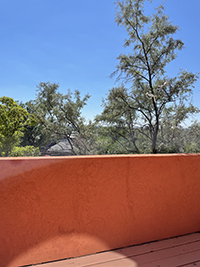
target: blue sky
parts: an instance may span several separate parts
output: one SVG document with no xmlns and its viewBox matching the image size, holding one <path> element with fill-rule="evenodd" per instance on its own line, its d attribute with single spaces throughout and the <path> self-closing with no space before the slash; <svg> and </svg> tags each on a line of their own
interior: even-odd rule
<svg viewBox="0 0 200 267">
<path fill-rule="evenodd" d="M 91 119 L 102 111 L 101 105 L 102 101 L 102 97 L 105 97 L 108 90 L 117 85 L 114 78 L 110 80 L 109 76 L 115 69 L 118 62 L 116 58 L 120 54 L 126 51 L 123 47 L 123 42 L 126 37 L 126 33 L 125 29 L 118 27 L 115 22 L 115 9 L 114 0 L 21 0 L 0 0 L 0 34 L 1 38 L 0 47 L 0 96 L 5 95 L 24 102 L 35 98 L 36 91 L 36 86 L 41 82 L 51 82 L 59 83 L 60 87 L 60 92 L 65 93 L 68 89 L 80 91 L 82 95 L 89 93 L 91 97 L 83 111 L 84 116 Z M 179 53 L 177 59 L 168 66 L 169 75 L 173 77 L 179 72 L 179 67 L 196 73 L 200 71 L 200 51 L 199 47 L 200 39 L 199 35 L 200 21 L 199 11 L 200 9 L 200 0 L 165 0 L 166 13 L 174 23 L 179 26 L 181 30 L 177 33 L 177 38 L 181 38 L 185 44 L 185 48 Z M 200 80 L 195 84 L 194 95 L 194 104 L 200 108 Z M 147 12 L 152 12 L 153 8 L 164 2 L 161 0 L 155 0 L 152 4 L 148 4 Z"/>
</svg>

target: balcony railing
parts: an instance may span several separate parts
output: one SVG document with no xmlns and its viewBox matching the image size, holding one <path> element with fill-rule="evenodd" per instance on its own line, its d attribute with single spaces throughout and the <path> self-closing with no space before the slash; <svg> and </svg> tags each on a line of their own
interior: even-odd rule
<svg viewBox="0 0 200 267">
<path fill-rule="evenodd" d="M 186 155 L 182 154 L 174 155 L 135 155 L 101 156 L 55 157 L 33 158 L 0 158 L 0 267 L 12 267 L 35 264 L 86 255 L 93 253 L 110 250 L 187 234 L 200 231 L 200 204 L 199 200 L 200 184 L 200 154 Z"/>
</svg>

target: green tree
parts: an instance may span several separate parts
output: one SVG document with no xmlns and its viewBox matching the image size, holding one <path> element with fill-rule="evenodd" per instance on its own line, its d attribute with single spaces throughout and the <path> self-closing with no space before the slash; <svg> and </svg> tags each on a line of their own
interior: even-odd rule
<svg viewBox="0 0 200 267">
<path fill-rule="evenodd" d="M 103 101 L 104 109 L 101 115 L 97 115 L 95 119 L 97 123 L 103 122 L 102 127 L 100 127 L 99 134 L 101 137 L 105 136 L 107 141 L 104 145 L 106 144 L 107 148 L 107 153 L 112 154 L 116 154 L 141 153 L 136 142 L 138 139 L 138 134 L 135 129 L 133 122 L 136 118 L 135 111 L 128 106 L 126 104 L 120 97 L 115 96 L 122 95 L 124 96 L 128 94 L 125 87 L 116 88 L 111 89 L 107 98 L 107 99 Z"/>
<path fill-rule="evenodd" d="M 200 123 L 196 121 L 194 121 L 190 126 L 181 131 L 182 140 L 183 140 L 182 144 L 184 145 L 184 149 L 183 149 L 185 153 L 200 153 Z M 179 141 L 180 143 L 180 138 Z"/>
<path fill-rule="evenodd" d="M 158 138 L 161 126 L 169 119 L 176 128 L 187 118 L 192 114 L 199 112 L 197 108 L 192 105 L 192 89 L 194 84 L 198 78 L 198 74 L 194 74 L 185 70 L 181 70 L 177 76 L 172 78 L 168 77 L 166 71 L 166 66 L 175 59 L 177 50 L 182 50 L 184 43 L 179 39 L 174 39 L 172 36 L 178 31 L 178 26 L 174 26 L 169 20 L 168 16 L 164 15 L 164 9 L 163 5 L 158 7 L 156 13 L 151 16 L 144 15 L 144 6 L 145 0 L 129 0 L 123 1 L 117 0 L 117 6 L 116 21 L 119 26 L 125 27 L 129 37 L 125 40 L 124 47 L 131 47 L 131 53 L 118 55 L 119 63 L 116 70 L 111 76 L 118 74 L 117 81 L 124 81 L 121 85 L 110 90 L 108 97 L 103 104 L 104 110 L 101 116 L 97 120 L 106 123 L 111 123 L 116 127 L 120 126 L 122 120 L 127 122 L 127 126 L 122 128 L 126 129 L 131 126 L 131 131 L 129 128 L 129 135 L 132 136 L 133 152 L 137 151 L 144 152 L 139 147 L 139 136 L 143 135 L 147 143 L 146 151 L 153 153 L 158 153 L 159 149 Z M 110 114 L 107 112 L 113 109 L 115 104 L 112 102 L 121 103 L 121 115 Z M 131 122 L 127 121 L 127 114 L 131 114 Z M 123 138 L 128 138 L 126 133 Z M 126 83 L 129 88 L 125 87 Z"/>
<path fill-rule="evenodd" d="M 24 133 L 23 132 L 25 128 L 26 125 L 30 125 L 34 123 L 34 118 L 28 113 L 26 109 L 23 108 L 18 104 L 11 98 L 5 96 L 0 98 L 0 155 L 3 156 L 10 156 L 12 151 L 18 149 L 19 152 L 20 148 L 19 149 L 20 142 L 20 138 L 22 138 Z M 17 152 L 19 156 L 23 156 L 25 152 L 21 153 Z M 34 155 L 34 151 L 32 148 L 32 155 Z M 24 151 L 29 148 L 23 148 L 25 150 Z"/>
<path fill-rule="evenodd" d="M 34 124 L 25 125 L 23 133 L 24 133 L 23 138 L 22 136 L 20 145 L 24 147 L 24 146 L 28 146 L 41 147 L 47 145 L 45 144 L 52 141 L 49 141 L 50 137 L 44 130 L 44 125 L 40 123 L 40 122 L 34 114 L 37 109 L 35 105 L 34 106 L 34 101 L 30 101 L 26 103 L 20 103 L 20 105 L 28 111 L 28 113 L 34 116 L 35 122 Z"/>
<path fill-rule="evenodd" d="M 58 142 L 63 139 L 67 140 L 71 148 L 72 154 L 91 154 L 94 149 L 92 149 L 92 139 L 95 137 L 90 133 L 95 129 L 90 121 L 87 125 L 84 118 L 82 115 L 82 111 L 83 107 L 87 104 L 88 99 L 90 98 L 89 94 L 85 95 L 82 99 L 80 93 L 77 89 L 73 94 L 69 89 L 67 94 L 62 94 L 58 91 L 59 85 L 55 83 L 46 82 L 41 82 L 37 88 L 37 95 L 35 101 L 30 101 L 26 103 L 27 109 L 31 111 L 34 115 L 37 121 L 37 127 L 40 127 L 40 132 L 46 139 L 46 144 L 53 142 Z"/>
</svg>

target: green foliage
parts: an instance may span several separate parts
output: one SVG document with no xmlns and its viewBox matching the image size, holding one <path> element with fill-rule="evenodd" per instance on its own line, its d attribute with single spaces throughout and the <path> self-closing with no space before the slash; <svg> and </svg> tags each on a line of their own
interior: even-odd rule
<svg viewBox="0 0 200 267">
<path fill-rule="evenodd" d="M 110 144 L 108 149 L 109 153 L 116 154 L 121 153 L 125 154 L 130 153 L 140 153 L 136 143 L 137 137 L 133 122 L 136 120 L 136 115 L 135 110 L 130 107 L 127 103 L 128 96 L 126 88 L 122 86 L 122 87 L 113 88 L 109 92 L 108 98 L 104 101 L 103 106 L 104 104 L 104 109 L 101 115 L 97 115 L 95 119 L 97 123 L 101 122 L 104 127 L 102 128 L 101 135 L 106 135 L 110 137 Z"/>
<path fill-rule="evenodd" d="M 35 143 L 37 144 L 36 136 L 40 140 L 44 140 L 43 144 L 48 144 L 52 142 L 59 142 L 59 140 L 66 140 L 70 143 L 71 150 L 74 155 L 79 154 L 88 154 L 92 153 L 93 149 L 92 145 L 95 135 L 90 135 L 95 129 L 94 125 L 90 122 L 86 124 L 85 120 L 81 113 L 83 108 L 86 104 L 89 98 L 90 98 L 89 94 L 85 95 L 82 99 L 80 93 L 77 89 L 73 94 L 69 89 L 67 94 L 62 94 L 58 91 L 59 85 L 54 83 L 46 82 L 48 83 L 41 82 L 38 87 L 36 99 L 33 101 L 29 101 L 26 105 L 27 109 L 35 116 L 37 123 L 37 128 L 28 129 L 28 136 L 25 132 L 26 137 L 33 137 Z"/>
<path fill-rule="evenodd" d="M 14 147 L 13 147 L 8 156 L 11 157 L 27 157 L 40 156 L 41 154 L 38 146 L 36 149 L 34 146 L 16 147 L 18 146 Z"/>
<path fill-rule="evenodd" d="M 125 150 L 140 153 L 157 153 L 162 150 L 158 147 L 163 147 L 163 143 L 167 145 L 166 136 L 160 134 L 162 124 L 168 129 L 168 135 L 173 133 L 174 129 L 181 125 L 183 121 L 199 111 L 192 103 L 192 88 L 198 77 L 198 74 L 194 74 L 185 70 L 181 70 L 177 77 L 171 78 L 166 75 L 166 65 L 176 58 L 176 51 L 182 49 L 184 44 L 180 39 L 174 39 L 172 36 L 178 31 L 178 26 L 174 26 L 169 20 L 168 16 L 164 15 L 164 9 L 163 5 L 158 7 L 156 13 L 151 16 L 144 15 L 144 6 L 145 0 L 129 0 L 123 1 L 117 0 L 117 6 L 116 21 L 118 25 L 126 28 L 129 38 L 125 40 L 124 47 L 131 46 L 132 53 L 119 55 L 117 69 L 112 75 L 118 74 L 117 81 L 122 80 L 130 86 L 127 88 L 122 84 L 110 90 L 108 97 L 104 100 L 103 105 L 104 109 L 101 115 L 96 118 L 98 122 L 102 122 L 106 126 L 112 129 L 111 138 L 121 143 Z M 169 139 L 174 139 L 171 135 Z M 116 137 L 112 137 L 113 133 Z"/>
<path fill-rule="evenodd" d="M 23 137 L 23 131 L 26 125 L 31 125 L 34 121 L 33 117 L 23 108 L 15 102 L 12 98 L 6 97 L 5 96 L 0 98 L 0 155 L 3 156 L 8 156 L 13 147 L 18 146 L 20 143 L 20 138 Z"/>
<path fill-rule="evenodd" d="M 122 26 L 126 28 L 129 38 L 125 40 L 124 47 L 133 45 L 133 53 L 128 55 L 119 55 L 120 64 L 116 67 L 126 78 L 133 79 L 135 81 L 140 81 L 144 79 L 149 83 L 150 75 L 152 79 L 164 75 L 165 71 L 165 66 L 174 59 L 175 59 L 176 55 L 175 51 L 183 49 L 183 42 L 179 39 L 175 40 L 170 36 L 177 32 L 179 26 L 174 26 L 169 20 L 167 16 L 163 13 L 164 9 L 163 5 L 161 5 L 157 8 L 157 12 L 152 16 L 146 16 L 144 13 L 144 4 L 145 0 L 130 0 L 122 1 L 118 0 L 117 5 L 116 22 L 118 26 Z"/>
<path fill-rule="evenodd" d="M 20 145 L 22 146 L 26 146 L 28 145 L 36 147 L 40 147 L 45 146 L 49 139 L 49 138 L 48 134 L 44 131 L 44 125 L 37 119 L 37 115 L 34 111 L 38 108 L 33 104 L 33 101 L 30 101 L 24 104 L 21 104 L 21 106 L 27 110 L 34 118 L 35 119 L 34 124 L 28 125 L 25 126 L 24 130 L 23 134 L 24 132 L 23 138 L 22 136 Z"/>
</svg>

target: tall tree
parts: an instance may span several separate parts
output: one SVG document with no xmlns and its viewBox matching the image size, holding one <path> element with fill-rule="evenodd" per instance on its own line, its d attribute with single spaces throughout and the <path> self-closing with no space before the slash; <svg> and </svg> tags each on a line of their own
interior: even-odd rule
<svg viewBox="0 0 200 267">
<path fill-rule="evenodd" d="M 89 138 L 90 134 L 88 129 L 93 129 L 91 122 L 87 125 L 83 116 L 82 115 L 82 110 L 85 105 L 90 97 L 87 93 L 82 99 L 80 93 L 77 89 L 73 94 L 69 89 L 67 94 L 62 94 L 58 91 L 59 85 L 55 83 L 46 82 L 41 82 L 38 87 L 37 93 L 36 100 L 26 103 L 27 108 L 34 114 L 36 118 L 38 123 L 37 127 L 40 127 L 42 135 L 47 137 L 46 144 L 53 142 L 57 142 L 62 139 L 67 140 L 71 148 L 72 154 L 90 154 L 92 150 L 90 144 L 91 138 Z"/>
<path fill-rule="evenodd" d="M 157 9 L 156 13 L 151 16 L 145 15 L 144 8 L 145 0 L 129 0 L 123 1 L 117 0 L 117 6 L 116 21 L 119 26 L 124 26 L 129 36 L 124 43 L 124 47 L 131 47 L 131 53 L 118 55 L 119 63 L 116 70 L 111 76 L 118 74 L 117 81 L 122 80 L 122 84 L 115 88 L 111 89 L 108 97 L 104 102 L 104 110 L 101 117 L 97 119 L 106 122 L 115 121 L 115 116 L 112 117 L 107 111 L 113 107 L 113 102 L 119 102 L 123 103 L 123 107 L 121 111 L 121 117 L 114 124 L 119 125 L 126 111 L 132 114 L 132 136 L 137 136 L 136 131 L 144 136 L 151 147 L 151 153 L 158 153 L 158 136 L 161 126 L 166 119 L 173 120 L 174 127 L 178 126 L 190 115 L 199 112 L 197 108 L 192 105 L 192 89 L 194 84 L 198 78 L 198 74 L 194 74 L 185 70 L 181 70 L 177 76 L 172 78 L 168 77 L 166 71 L 166 67 L 171 61 L 175 59 L 177 50 L 182 50 L 184 43 L 179 39 L 174 39 L 172 36 L 176 34 L 178 27 L 174 25 L 169 21 L 169 17 L 164 14 L 164 8 L 161 4 Z M 137 145 L 137 139 L 133 140 Z M 125 88 L 126 83 L 129 88 Z"/>
</svg>

